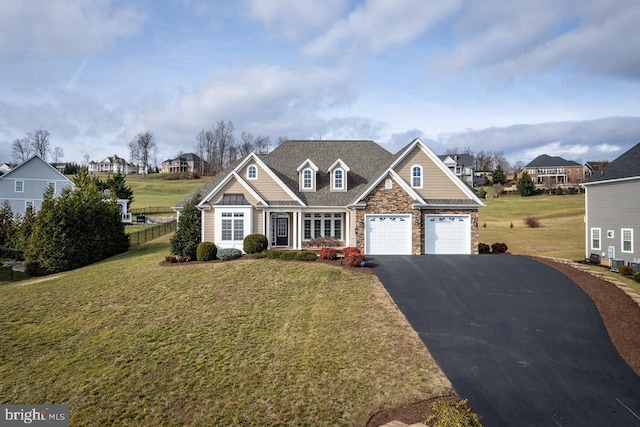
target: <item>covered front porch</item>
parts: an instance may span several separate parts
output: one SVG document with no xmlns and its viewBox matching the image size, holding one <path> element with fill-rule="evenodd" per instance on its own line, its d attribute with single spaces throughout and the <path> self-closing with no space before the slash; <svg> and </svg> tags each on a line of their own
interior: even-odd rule
<svg viewBox="0 0 640 427">
<path fill-rule="evenodd" d="M 348 230 L 351 228 L 349 212 L 345 209 L 311 209 L 271 208 L 264 211 L 263 216 L 265 235 L 268 239 L 270 248 L 294 249 L 299 250 L 306 246 L 315 239 L 320 237 L 334 239 L 340 242 L 339 246 L 350 246 Z"/>
</svg>

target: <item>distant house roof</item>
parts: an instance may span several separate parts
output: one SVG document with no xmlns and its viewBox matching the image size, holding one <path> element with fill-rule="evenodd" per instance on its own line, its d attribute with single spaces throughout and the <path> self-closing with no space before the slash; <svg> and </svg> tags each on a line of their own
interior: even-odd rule
<svg viewBox="0 0 640 427">
<path fill-rule="evenodd" d="M 640 142 L 633 147 L 621 155 L 602 169 L 591 176 L 585 183 L 587 185 L 592 183 L 629 178 L 640 177 Z"/>
<path fill-rule="evenodd" d="M 173 159 L 171 159 L 165 160 L 165 164 L 166 162 L 179 161 L 194 161 L 192 162 L 200 161 L 200 157 L 193 153 L 185 153 L 180 155 Z"/>
<path fill-rule="evenodd" d="M 605 167 L 610 162 L 608 161 L 590 161 L 583 164 L 590 170 L 588 171 L 594 172 L 598 171 Z"/>
<path fill-rule="evenodd" d="M 457 165 L 463 165 L 469 167 L 473 167 L 475 163 L 474 156 L 467 154 L 447 154 L 443 155 L 439 155 L 438 158 L 444 162 L 448 157 L 455 161 Z"/>
<path fill-rule="evenodd" d="M 525 166 L 525 168 L 540 167 L 559 167 L 568 166 L 572 167 L 577 166 L 583 166 L 578 163 L 574 161 L 566 160 L 558 156 L 551 156 L 544 154 L 535 158 L 535 159 Z"/>
</svg>

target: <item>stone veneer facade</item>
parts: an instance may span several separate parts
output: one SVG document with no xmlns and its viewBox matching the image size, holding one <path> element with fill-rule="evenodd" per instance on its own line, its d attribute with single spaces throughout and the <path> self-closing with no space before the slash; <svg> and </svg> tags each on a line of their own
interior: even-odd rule
<svg viewBox="0 0 640 427">
<path fill-rule="evenodd" d="M 477 210 L 465 209 L 416 209 L 412 208 L 414 200 L 398 183 L 388 176 L 365 198 L 366 208 L 353 209 L 355 219 L 356 239 L 356 245 L 364 254 L 365 214 L 412 214 L 412 254 L 417 255 L 423 254 L 425 250 L 425 237 L 424 214 L 463 214 L 471 216 L 471 254 L 478 254 L 478 215 Z M 392 184 L 390 189 L 385 189 L 385 182 L 389 178 Z M 417 224 L 415 218 L 420 218 Z"/>
</svg>

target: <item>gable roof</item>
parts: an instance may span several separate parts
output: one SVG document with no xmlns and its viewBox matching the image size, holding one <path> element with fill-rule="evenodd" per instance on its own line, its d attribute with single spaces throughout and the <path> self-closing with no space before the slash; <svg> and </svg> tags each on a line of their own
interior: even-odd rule
<svg viewBox="0 0 640 427">
<path fill-rule="evenodd" d="M 583 166 L 578 163 L 574 161 L 566 160 L 558 156 L 551 156 L 544 154 L 537 157 L 524 167 L 526 168 L 539 167 L 557 167 L 568 166 L 572 167 L 577 166 Z"/>
<path fill-rule="evenodd" d="M 12 175 L 17 174 L 20 169 L 24 166 L 30 163 L 35 162 L 39 162 L 44 165 L 48 168 L 61 180 L 67 181 L 69 184 L 73 185 L 72 181 L 70 180 L 54 167 L 43 159 L 37 154 L 34 154 L 26 160 L 15 167 L 0 177 L 0 179 L 4 179 L 8 178 Z"/>
<path fill-rule="evenodd" d="M 197 162 L 201 160 L 200 157 L 193 153 L 185 153 L 180 155 L 173 159 L 168 159 L 163 162 L 164 163 L 176 161 L 183 161 L 188 162 L 190 161 Z"/>
<path fill-rule="evenodd" d="M 445 162 L 448 157 L 458 165 L 463 165 L 467 167 L 474 167 L 475 161 L 473 156 L 469 154 L 446 154 L 444 155 L 439 155 L 438 158 L 444 162 Z"/>
<path fill-rule="evenodd" d="M 587 185 L 607 181 L 640 178 L 640 143 L 638 143 L 599 171 L 595 172 L 583 185 Z"/>
</svg>

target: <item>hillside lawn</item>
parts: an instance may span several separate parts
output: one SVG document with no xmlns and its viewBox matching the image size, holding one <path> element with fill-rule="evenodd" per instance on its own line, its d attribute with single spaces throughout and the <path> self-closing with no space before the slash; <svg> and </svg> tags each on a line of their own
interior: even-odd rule
<svg viewBox="0 0 640 427">
<path fill-rule="evenodd" d="M 125 182 L 134 190 L 134 201 L 131 207 L 135 209 L 150 207 L 172 207 L 193 191 L 200 187 L 210 179 L 210 177 L 205 177 L 197 179 L 167 180 L 163 179 L 164 174 L 151 174 L 143 178 L 137 175 L 128 175 Z"/>
<path fill-rule="evenodd" d="M 0 297 L 3 302 L 0 319 L 0 403 L 69 404 L 71 426 L 114 425 L 364 425 L 371 415 L 385 407 L 451 393 L 450 385 L 375 276 L 324 264 L 262 259 L 168 266 L 158 265 L 168 253 L 168 235 L 97 264 L 69 272 L 0 286 Z"/>
<path fill-rule="evenodd" d="M 504 194 L 499 197 L 489 197 L 483 201 L 487 206 L 479 209 L 479 241 L 490 245 L 497 242 L 507 243 L 508 252 L 515 254 L 554 257 L 572 260 L 580 260 L 585 258 L 585 202 L 584 193 L 571 195 L 537 195 L 528 197 L 512 194 Z M 528 215 L 537 218 L 540 222 L 540 228 L 530 228 L 523 222 Z"/>
</svg>

